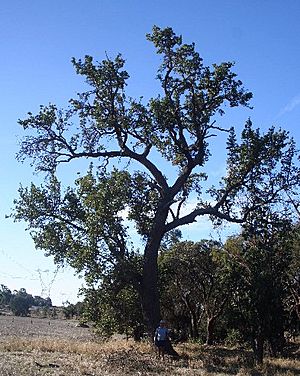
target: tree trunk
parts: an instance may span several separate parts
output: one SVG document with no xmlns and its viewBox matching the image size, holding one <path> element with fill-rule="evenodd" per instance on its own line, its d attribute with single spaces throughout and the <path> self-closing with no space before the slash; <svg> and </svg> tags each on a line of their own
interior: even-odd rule
<svg viewBox="0 0 300 376">
<path fill-rule="evenodd" d="M 160 301 L 158 283 L 158 253 L 161 241 L 165 233 L 165 223 L 168 213 L 168 206 L 163 202 L 160 207 L 165 208 L 158 212 L 155 218 L 153 227 L 150 234 L 145 248 L 143 269 L 142 292 L 142 306 L 144 319 L 148 334 L 152 340 L 155 330 L 159 324 L 160 316 Z M 179 357 L 178 353 L 174 349 L 170 340 L 168 340 L 165 350 L 166 354 L 170 355 L 174 357 Z"/>
<path fill-rule="evenodd" d="M 216 318 L 214 317 L 208 317 L 207 320 L 206 331 L 207 329 L 206 338 L 206 345 L 212 345 L 213 343 L 213 333 L 215 325 Z"/>
<path fill-rule="evenodd" d="M 193 339 L 197 339 L 199 337 L 198 326 L 196 315 L 194 312 L 190 312 L 191 324 L 191 336 Z"/>
<path fill-rule="evenodd" d="M 282 327 L 277 332 L 277 334 L 274 330 L 274 335 L 271 335 L 271 337 L 269 339 L 271 354 L 273 357 L 277 357 L 279 353 L 280 354 L 281 354 L 283 350 L 286 343 L 286 341 L 284 335 L 284 329 L 282 324 Z"/>
<path fill-rule="evenodd" d="M 264 352 L 264 338 L 262 334 L 260 333 L 258 333 L 256 337 L 257 338 L 254 338 L 252 346 L 253 348 L 255 360 L 256 364 L 261 365 L 263 364 Z"/>
<path fill-rule="evenodd" d="M 190 324 L 190 335 L 192 339 L 196 339 L 199 337 L 198 326 L 198 322 L 196 313 L 191 304 L 189 300 L 189 296 L 187 295 L 186 295 L 182 297 L 182 299 L 187 308 L 189 312 Z"/>
<path fill-rule="evenodd" d="M 154 332 L 159 323 L 160 317 L 160 305 L 158 283 L 158 252 L 164 233 L 165 222 L 167 215 L 167 211 L 164 211 L 157 215 L 154 221 L 154 225 L 149 235 L 144 254 L 143 276 L 142 283 L 142 305 L 144 320 L 149 336 L 153 337 Z"/>
<path fill-rule="evenodd" d="M 158 275 L 157 254 L 157 250 L 151 247 L 146 247 L 144 261 L 143 274 L 142 297 L 142 305 L 144 320 L 147 330 L 149 336 L 153 337 L 154 332 L 159 323 L 160 317 L 160 306 L 158 284 Z"/>
</svg>

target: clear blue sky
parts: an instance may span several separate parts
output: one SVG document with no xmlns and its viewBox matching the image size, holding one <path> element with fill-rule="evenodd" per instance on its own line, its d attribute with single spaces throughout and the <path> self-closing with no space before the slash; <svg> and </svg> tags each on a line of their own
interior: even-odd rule
<svg viewBox="0 0 300 376">
<path fill-rule="evenodd" d="M 0 283 L 12 289 L 26 288 L 28 292 L 37 295 L 49 293 L 54 303 L 58 304 L 66 300 L 75 301 L 78 288 L 82 282 L 68 269 L 59 272 L 51 285 L 55 270 L 52 260 L 43 256 L 42 252 L 36 251 L 24 224 L 14 223 L 5 217 L 11 210 L 20 183 L 25 186 L 42 178 L 34 175 L 29 165 L 16 162 L 15 155 L 18 149 L 18 140 L 24 135 L 16 120 L 25 117 L 28 111 L 36 112 L 40 104 L 56 103 L 60 106 L 67 106 L 67 101 L 82 89 L 82 79 L 75 74 L 70 61 L 73 56 L 79 58 L 89 53 L 99 60 L 105 58 L 105 53 L 112 57 L 120 51 L 127 61 L 126 67 L 131 76 L 128 91 L 133 96 L 156 96 L 158 83 L 154 80 L 158 59 L 151 44 L 145 38 L 145 34 L 151 31 L 153 24 L 163 27 L 170 26 L 189 43 L 194 41 L 206 64 L 232 60 L 236 62 L 235 70 L 246 87 L 254 93 L 253 110 L 234 111 L 223 118 L 223 125 L 240 127 L 250 115 L 255 125 L 265 130 L 272 125 L 280 126 L 290 131 L 300 147 L 299 119 L 300 115 L 300 21 L 300 0 L 188 0 L 184 1 L 174 0 L 91 0 L 87 1 L 77 0 L 2 0 L 0 6 L 0 89 L 1 168 L 0 193 Z M 205 223 L 201 220 L 198 225 L 191 228 L 187 236 L 192 239 L 206 237 L 211 234 Z M 225 154 L 225 150 L 214 155 L 213 173 L 222 170 Z"/>
</svg>

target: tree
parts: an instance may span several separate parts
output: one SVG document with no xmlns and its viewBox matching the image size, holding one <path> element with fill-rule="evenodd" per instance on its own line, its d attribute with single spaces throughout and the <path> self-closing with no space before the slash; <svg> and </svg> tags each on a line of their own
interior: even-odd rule
<svg viewBox="0 0 300 376">
<path fill-rule="evenodd" d="M 282 351 L 285 343 L 284 335 L 286 316 L 284 309 L 284 302 L 287 292 L 287 288 L 289 281 L 289 272 L 292 260 L 293 244 L 293 237 L 290 217 L 280 216 L 269 211 L 263 207 L 249 218 L 243 227 L 241 236 L 227 240 L 226 247 L 229 257 L 235 268 L 239 265 L 240 273 L 239 284 L 233 296 L 232 311 L 236 311 L 235 320 L 235 326 L 239 325 L 239 327 L 246 339 L 250 341 L 254 352 L 257 363 L 263 363 L 265 343 L 268 341 L 273 357 Z"/>
<path fill-rule="evenodd" d="M 86 320 L 94 321 L 97 333 L 104 336 L 109 336 L 115 333 L 124 334 L 127 336 L 133 336 L 135 340 L 140 340 L 143 333 L 142 313 L 138 295 L 135 289 L 131 286 L 116 287 L 112 284 L 107 282 L 97 289 L 88 288 L 84 290 L 85 299 L 84 302 L 83 315 Z"/>
<path fill-rule="evenodd" d="M 300 333 L 300 258 L 299 225 L 299 221 L 294 227 L 291 234 L 292 245 L 291 258 L 291 262 L 287 271 L 288 277 L 285 300 L 284 303 L 285 309 L 287 313 L 287 326 L 286 328 L 293 337 L 294 337 Z"/>
<path fill-rule="evenodd" d="M 215 241 L 203 240 L 197 243 L 189 242 L 182 242 L 178 243 L 170 249 L 162 254 L 159 260 L 159 264 L 161 272 L 162 305 L 164 310 L 168 311 L 181 309 L 188 318 L 189 316 L 191 337 L 195 339 L 199 338 L 199 328 L 202 323 L 203 319 L 206 320 L 206 344 L 211 345 L 213 341 L 213 335 L 215 326 L 218 319 L 222 314 L 236 287 L 236 282 L 234 272 L 223 263 L 221 255 L 222 251 L 222 245 Z M 166 302 L 162 301 L 166 298 Z"/>
<path fill-rule="evenodd" d="M 75 304 L 73 304 L 68 301 L 67 301 L 63 303 L 63 313 L 66 319 L 70 319 L 74 317 L 75 315 L 78 319 L 78 317 L 82 317 L 83 313 L 83 304 L 82 302 L 78 302 Z"/>
<path fill-rule="evenodd" d="M 85 297 L 83 310 L 85 319 L 94 322 L 98 333 L 105 336 L 111 335 L 114 333 L 126 334 L 126 336 L 133 335 L 135 340 L 140 340 L 144 331 L 139 292 L 136 283 L 137 279 L 134 275 L 141 276 L 140 272 L 142 265 L 142 259 L 140 255 L 128 254 L 121 260 L 115 260 L 114 265 L 105 269 L 105 273 L 101 273 L 101 278 L 93 279 L 87 287 L 81 290 L 82 295 Z"/>
<path fill-rule="evenodd" d="M 52 302 L 50 297 L 49 297 L 45 299 L 39 296 L 34 296 L 33 299 L 33 305 L 39 307 L 52 307 Z"/>
<path fill-rule="evenodd" d="M 226 62 L 208 67 L 203 64 L 203 60 L 195 50 L 195 44 L 182 44 L 182 37 L 175 34 L 171 28 L 162 29 L 154 25 L 152 33 L 146 36 L 152 42 L 162 59 L 157 78 L 161 85 L 161 93 L 147 103 L 127 97 L 125 90 L 129 76 L 124 67 L 125 62 L 120 54 L 113 60 L 109 58 L 96 63 L 91 56 L 72 61 L 77 73 L 84 76 L 91 89 L 70 100 L 70 107 L 64 111 L 52 104 L 41 107 L 37 115 L 29 113 L 27 119 L 18 121 L 25 130 L 31 133 L 22 141 L 18 159 L 31 158 L 37 170 L 52 175 L 58 166 L 84 157 L 97 162 L 97 167 L 103 183 L 114 161 L 119 161 L 118 180 L 124 190 L 119 199 L 117 212 L 111 212 L 110 203 L 118 200 L 110 191 L 111 181 L 100 191 L 95 190 L 97 183 L 89 187 L 94 195 L 101 198 L 102 209 L 95 199 L 90 210 L 109 214 L 109 220 L 102 214 L 103 221 L 98 222 L 92 237 L 86 237 L 86 217 L 81 205 L 82 201 L 69 187 L 63 199 L 59 194 L 59 182 L 39 189 L 34 185 L 28 190 L 20 189 L 20 199 L 16 203 L 15 220 L 27 220 L 38 247 L 53 255 L 57 261 L 65 259 L 81 270 L 91 261 L 95 272 L 101 272 L 108 253 L 114 254 L 118 259 L 126 257 L 126 230 L 121 217 L 121 199 L 138 232 L 144 239 L 144 261 L 139 286 L 145 323 L 150 333 L 154 330 L 160 317 L 157 258 L 160 245 L 165 234 L 181 226 L 186 225 L 205 215 L 217 221 L 241 222 L 266 199 L 271 203 L 276 201 L 281 192 L 298 183 L 296 167 L 292 164 L 296 148 L 286 132 L 272 129 L 262 136 L 248 120 L 238 144 L 234 130 L 230 129 L 227 147 L 228 153 L 227 174 L 217 187 L 207 187 L 207 172 L 204 167 L 210 156 L 209 143 L 215 135 L 229 131 L 218 123 L 219 117 L 225 114 L 226 104 L 231 107 L 248 106 L 253 94 L 246 91 L 232 70 L 234 63 Z M 256 185 L 260 188 L 259 200 L 249 201 L 246 193 Z M 198 201 L 189 213 L 184 212 L 184 205 L 190 196 Z M 37 196 L 39 204 L 34 206 L 34 200 Z M 84 241 L 78 241 L 80 233 Z M 66 246 L 69 241 L 74 247 Z M 270 165 L 273 169 L 270 175 Z"/>
<path fill-rule="evenodd" d="M 8 305 L 11 299 L 12 295 L 11 290 L 7 287 L 5 285 L 1 284 L 0 287 L 0 306 L 3 306 Z"/>
<path fill-rule="evenodd" d="M 22 288 L 18 291 L 14 291 L 16 292 L 13 294 L 9 304 L 12 311 L 16 316 L 27 316 L 29 312 L 29 308 L 32 306 L 34 301 L 32 295 L 28 294 L 24 288 Z"/>
</svg>

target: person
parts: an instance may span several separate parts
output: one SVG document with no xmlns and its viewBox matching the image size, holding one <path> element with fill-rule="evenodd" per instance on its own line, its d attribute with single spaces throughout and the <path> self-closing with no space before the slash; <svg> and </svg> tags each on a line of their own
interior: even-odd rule
<svg viewBox="0 0 300 376">
<path fill-rule="evenodd" d="M 165 320 L 161 320 L 159 324 L 159 327 L 156 329 L 154 337 L 154 343 L 157 348 L 158 348 L 158 353 L 160 359 L 161 356 L 163 360 L 164 359 L 165 351 L 167 343 L 167 342 L 169 339 L 169 331 L 166 325 L 166 321 Z"/>
</svg>

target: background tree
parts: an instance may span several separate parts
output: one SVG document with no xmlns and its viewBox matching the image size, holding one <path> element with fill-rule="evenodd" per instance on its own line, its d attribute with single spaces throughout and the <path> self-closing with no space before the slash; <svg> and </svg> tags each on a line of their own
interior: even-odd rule
<svg viewBox="0 0 300 376">
<path fill-rule="evenodd" d="M 65 318 L 67 319 L 71 319 L 75 317 L 78 318 L 82 318 L 84 313 L 83 304 L 82 302 L 78 302 L 75 304 L 73 304 L 68 301 L 67 301 L 63 303 L 63 313 Z"/>
<path fill-rule="evenodd" d="M 15 291 L 12 296 L 9 305 L 14 315 L 19 316 L 27 316 L 29 312 L 29 308 L 32 306 L 34 301 L 32 295 L 28 294 L 24 288 L 22 288 L 18 291 Z"/>
<path fill-rule="evenodd" d="M 94 191 L 95 198 L 100 197 L 102 208 L 96 199 L 90 201 L 90 212 L 109 213 L 108 218 L 103 214 L 100 221 L 93 224 L 93 234 L 86 230 L 87 220 L 76 195 L 69 188 L 62 200 L 52 185 L 39 189 L 34 186 L 29 190 L 20 189 L 20 198 L 16 203 L 15 220 L 25 219 L 32 230 L 36 245 L 55 257 L 56 261 L 65 260 L 79 270 L 86 269 L 93 275 L 102 272 L 110 255 L 125 254 L 127 245 L 124 226 L 120 218 L 121 198 L 128 213 L 128 219 L 134 221 L 137 231 L 145 240 L 143 269 L 139 284 L 144 319 L 150 333 L 155 328 L 160 317 L 157 258 L 160 245 L 165 234 L 179 227 L 194 222 L 198 216 L 208 215 L 213 219 L 241 222 L 265 200 L 272 202 L 277 199 L 281 192 L 298 183 L 293 160 L 295 149 L 286 132 L 271 130 L 265 136 L 254 130 L 249 120 L 238 143 L 233 130 L 229 133 L 227 174 L 218 187 L 211 187 L 205 194 L 207 175 L 205 166 L 210 156 L 209 143 L 216 134 L 228 131 L 219 124 L 219 117 L 225 113 L 225 104 L 231 107 L 248 106 L 252 95 L 244 89 L 242 83 L 232 71 L 233 63 L 227 62 L 207 67 L 196 51 L 194 44 L 183 44 L 181 36 L 176 35 L 171 28 L 162 29 L 155 26 L 147 37 L 154 45 L 162 60 L 157 77 L 161 87 L 160 94 L 147 103 L 127 97 L 125 90 L 129 75 L 124 69 L 124 59 L 119 55 L 113 60 L 109 58 L 98 63 L 90 56 L 72 61 L 77 73 L 84 76 L 90 88 L 75 99 L 71 99 L 69 108 L 65 111 L 60 110 L 54 105 L 42 106 L 37 116 L 29 113 L 27 119 L 19 121 L 22 127 L 30 133 L 22 142 L 18 159 L 32 158 L 37 170 L 53 174 L 57 166 L 81 158 L 89 158 L 97 162 L 99 172 L 103 178 L 113 162 L 119 161 L 120 174 L 127 175 L 124 190 L 118 198 L 112 194 L 109 184 L 100 191 Z M 192 194 L 197 197 L 197 204 L 189 213 L 183 212 L 184 204 Z M 260 201 L 250 201 L 247 194 L 256 185 Z M 114 200 L 118 201 L 118 211 L 112 211 L 111 204 Z M 132 189 L 127 197 L 127 187 Z M 37 197 L 40 205 L 34 204 Z M 269 166 L 273 167 L 271 175 Z M 89 173 L 88 180 L 93 179 Z"/>
<path fill-rule="evenodd" d="M 1 307 L 5 306 L 9 304 L 12 296 L 11 290 L 6 286 L 2 284 L 1 283 L 0 290 L 0 305 Z"/>
<path fill-rule="evenodd" d="M 222 245 L 215 241 L 203 240 L 197 243 L 189 242 L 179 242 L 169 250 L 161 254 L 159 262 L 161 274 L 162 306 L 163 311 L 168 315 L 170 311 L 180 312 L 182 316 L 189 316 L 190 336 L 197 340 L 200 336 L 200 327 L 202 327 L 204 321 L 206 344 L 211 345 L 213 341 L 213 335 L 215 326 L 218 318 L 223 314 L 224 310 L 236 287 L 236 277 L 233 272 L 233 269 L 228 268 L 220 256 L 222 249 Z M 181 324 L 181 329 L 185 326 Z"/>
<path fill-rule="evenodd" d="M 39 307 L 52 307 L 52 302 L 50 297 L 47 297 L 46 299 L 39 296 L 34 296 L 33 299 L 33 305 Z"/>
<path fill-rule="evenodd" d="M 288 280 L 286 290 L 286 294 L 284 304 L 288 317 L 287 329 L 292 336 L 294 337 L 300 333 L 300 253 L 299 222 L 294 227 L 292 231 L 291 238 L 293 242 L 292 247 L 291 262 L 288 271 Z"/>
<path fill-rule="evenodd" d="M 268 342 L 273 356 L 282 351 L 285 342 L 284 335 L 286 317 L 284 309 L 284 303 L 288 281 L 288 273 L 292 258 L 292 234 L 290 221 L 283 217 L 281 218 L 261 208 L 259 217 L 257 210 L 252 221 L 248 220 L 239 238 L 228 240 L 226 247 L 231 261 L 240 268 L 240 280 L 232 300 L 233 323 L 235 327 L 239 327 L 245 338 L 250 341 L 258 364 L 263 362 L 265 344 Z"/>
</svg>

